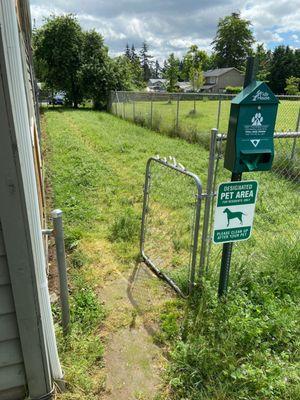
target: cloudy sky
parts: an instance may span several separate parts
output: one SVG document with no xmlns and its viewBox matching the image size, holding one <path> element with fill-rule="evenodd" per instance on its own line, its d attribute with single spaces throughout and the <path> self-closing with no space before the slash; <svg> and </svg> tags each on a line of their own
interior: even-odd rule
<svg viewBox="0 0 300 400">
<path fill-rule="evenodd" d="M 141 46 L 142 41 L 146 39 L 150 46 L 152 55 L 160 60 L 164 59 L 169 53 L 173 52 L 179 56 L 185 53 L 190 44 L 197 44 L 200 48 L 211 52 L 210 44 L 215 34 L 218 19 L 240 9 L 242 16 L 251 20 L 254 34 L 257 41 L 265 43 L 267 48 L 272 48 L 280 44 L 290 45 L 295 48 L 300 48 L 300 0 L 177 0 L 47 0 L 31 0 L 31 6 L 32 18 L 36 26 L 41 26 L 43 18 L 51 14 L 72 13 L 77 14 L 80 22 L 85 29 L 95 29 L 103 35 L 112 55 L 120 54 L 124 50 L 126 43 L 135 44 L 137 48 Z"/>
</svg>

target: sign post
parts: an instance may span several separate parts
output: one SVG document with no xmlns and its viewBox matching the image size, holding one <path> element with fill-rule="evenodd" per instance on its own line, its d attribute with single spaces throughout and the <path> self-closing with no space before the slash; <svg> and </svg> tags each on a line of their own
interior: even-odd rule
<svg viewBox="0 0 300 400">
<path fill-rule="evenodd" d="M 228 284 L 230 267 L 231 259 L 232 252 L 233 242 L 227 242 L 223 244 L 223 247 L 221 265 L 218 295 L 220 298 L 227 293 Z M 257 63 L 253 57 L 248 57 L 247 61 L 247 65 L 244 84 L 244 89 L 253 81 L 255 80 L 257 68 Z M 237 181 L 241 181 L 242 177 L 242 173 L 232 172 L 231 181 L 233 182 Z"/>
</svg>

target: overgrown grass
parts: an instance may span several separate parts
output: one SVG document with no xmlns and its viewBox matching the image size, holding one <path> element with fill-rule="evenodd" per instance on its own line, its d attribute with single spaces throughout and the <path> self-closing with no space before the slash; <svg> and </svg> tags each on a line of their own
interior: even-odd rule
<svg viewBox="0 0 300 400">
<path fill-rule="evenodd" d="M 167 380 L 168 388 L 163 396 L 171 400 L 234 399 L 295 399 L 299 398 L 299 289 L 299 247 L 297 235 L 299 231 L 299 190 L 284 178 L 272 173 L 250 175 L 260 181 L 259 194 L 253 235 L 250 240 L 234 247 L 229 296 L 227 303 L 219 303 L 216 298 L 216 290 L 220 257 L 220 247 L 214 245 L 212 255 L 213 265 L 201 296 L 198 291 L 186 310 L 182 301 L 176 301 L 162 310 L 161 319 L 162 333 L 155 339 L 170 346 L 172 354 Z M 94 295 L 97 285 L 96 278 L 101 271 L 98 267 L 104 257 L 106 262 L 119 263 L 120 268 L 131 269 L 138 255 L 138 242 L 145 167 L 147 159 L 152 155 L 173 156 L 189 169 L 199 174 L 205 187 L 208 152 L 203 147 L 167 137 L 106 114 L 83 110 L 79 111 L 63 110 L 46 112 L 48 164 L 55 207 L 65 210 L 65 225 L 73 266 L 70 271 L 74 290 L 72 297 L 77 310 L 72 312 L 74 329 L 69 347 L 60 339 L 64 363 L 72 391 L 70 398 L 96 399 L 103 382 L 100 378 L 100 388 L 91 375 L 98 376 L 102 349 L 96 334 L 103 316 L 103 312 Z M 179 197 L 172 201 L 171 197 L 162 199 L 163 212 L 175 212 L 178 226 L 182 226 L 185 214 L 180 212 L 181 203 Z M 178 252 L 185 245 L 175 240 L 171 243 Z M 229 174 L 221 171 L 219 180 L 227 180 Z M 81 336 L 83 340 L 83 351 L 79 345 Z M 92 350 L 86 353 L 89 343 Z M 88 288 L 87 294 L 82 288 Z"/>
<path fill-rule="evenodd" d="M 194 102 L 186 100 L 179 103 L 179 117 L 178 130 L 176 126 L 177 102 L 155 101 L 153 105 L 152 129 L 162 132 L 167 133 L 171 136 L 175 136 L 182 137 L 194 143 L 200 142 L 207 144 L 207 134 L 213 128 L 217 128 L 217 123 L 219 108 L 219 101 L 205 98 L 196 102 L 196 112 L 194 112 Z M 276 131 L 294 131 L 296 128 L 299 109 L 299 101 L 287 100 L 280 100 L 276 125 Z M 135 103 L 135 122 L 141 125 L 150 127 L 151 104 L 150 101 L 141 101 Z M 230 100 L 222 100 L 220 112 L 219 130 L 223 133 L 227 132 L 230 108 Z M 131 103 L 124 103 L 119 106 L 118 113 L 127 119 L 133 120 L 133 107 Z M 112 111 L 115 112 L 115 105 L 113 105 Z"/>
<path fill-rule="evenodd" d="M 77 270 L 70 273 L 72 288 L 72 293 L 70 297 L 71 319 L 70 330 L 67 336 L 63 336 L 60 326 L 60 313 L 58 307 L 55 305 L 55 313 L 57 325 L 57 329 L 58 347 L 63 369 L 65 374 L 66 386 L 69 391 L 58 396 L 63 400 L 72 399 L 83 399 L 93 400 L 104 388 L 105 381 L 104 377 L 98 377 L 98 381 L 95 381 L 95 375 L 103 365 L 102 361 L 103 353 L 103 345 L 100 339 L 99 330 L 102 322 L 105 316 L 103 308 L 95 292 L 95 288 L 85 279 L 84 274 Z"/>
<path fill-rule="evenodd" d="M 290 243 L 281 240 L 267 247 L 265 257 L 248 265 L 241 265 L 239 270 L 232 274 L 231 290 L 226 302 L 218 302 L 215 295 L 216 280 L 212 276 L 205 284 L 201 298 L 192 299 L 191 305 L 186 316 L 185 331 L 181 338 L 173 342 L 172 362 L 168 372 L 169 382 L 168 392 L 165 398 L 177 400 L 184 398 L 189 400 L 212 399 L 247 399 L 251 400 L 274 399 L 298 399 L 300 394 L 300 381 L 299 370 L 300 366 L 299 347 L 300 328 L 299 321 L 300 308 L 299 303 L 300 284 L 298 279 L 300 268 L 300 259 L 299 246 L 295 241 Z"/>
</svg>

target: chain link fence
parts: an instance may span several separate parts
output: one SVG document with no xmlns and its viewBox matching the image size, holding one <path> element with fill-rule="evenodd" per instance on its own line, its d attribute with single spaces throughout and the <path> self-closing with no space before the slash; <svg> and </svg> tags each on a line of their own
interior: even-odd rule
<svg viewBox="0 0 300 400">
<path fill-rule="evenodd" d="M 260 254 L 264 254 L 264 246 L 283 240 L 299 243 L 300 235 L 300 132 L 291 132 L 289 133 L 274 133 L 274 140 L 275 152 L 273 165 L 271 171 L 265 172 L 251 172 L 251 174 L 243 173 L 243 180 L 251 179 L 259 181 L 259 189 L 256 207 L 256 211 L 252 237 L 248 242 L 235 243 L 235 251 L 239 253 L 241 262 L 248 257 L 256 257 Z M 206 199 L 201 254 L 201 264 L 200 268 L 203 273 L 208 270 L 210 265 L 214 265 L 220 256 L 222 246 L 212 245 L 213 225 L 215 203 L 214 199 L 219 183 L 230 181 L 231 173 L 223 168 L 223 163 L 226 141 L 226 135 L 218 134 L 215 129 L 211 137 L 210 162 L 210 169 L 207 190 L 208 195 Z"/>
<path fill-rule="evenodd" d="M 168 159 L 160 159 L 158 155 L 156 158 L 150 158 L 147 164 L 144 193 L 144 202 L 142 220 L 141 247 L 141 253 L 143 260 L 157 275 L 165 280 L 180 294 L 185 297 L 190 293 L 195 281 L 195 273 L 199 251 L 198 248 L 201 198 L 202 186 L 197 176 L 187 170 L 173 158 Z"/>
<path fill-rule="evenodd" d="M 181 137 L 192 143 L 199 143 L 204 145 L 208 150 L 210 131 L 213 126 L 223 133 L 227 132 L 230 109 L 230 103 L 234 95 L 206 93 L 156 93 L 134 92 L 118 91 L 120 92 L 111 92 L 110 109 L 113 114 L 125 119 L 130 120 L 142 126 L 173 136 Z M 290 132 L 299 131 L 300 117 L 300 96 L 278 96 L 280 101 L 277 118 L 276 127 L 276 132 Z"/>
</svg>

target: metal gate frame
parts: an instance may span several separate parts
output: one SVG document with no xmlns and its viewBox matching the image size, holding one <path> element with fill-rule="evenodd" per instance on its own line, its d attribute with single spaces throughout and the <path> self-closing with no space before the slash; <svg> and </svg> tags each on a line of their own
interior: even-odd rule
<svg viewBox="0 0 300 400">
<path fill-rule="evenodd" d="M 199 234 L 200 226 L 200 217 L 202 193 L 202 185 L 198 176 L 184 168 L 181 164 L 177 164 L 176 161 L 172 164 L 168 163 L 166 159 L 162 159 L 158 157 L 150 157 L 147 162 L 146 168 L 145 179 L 143 206 L 140 243 L 140 252 L 142 259 L 149 268 L 161 279 L 168 283 L 178 294 L 184 298 L 187 298 L 191 293 L 195 284 L 195 275 L 198 251 Z M 189 289 L 188 294 L 183 293 L 182 291 L 170 277 L 158 268 L 152 260 L 147 255 L 144 248 L 147 221 L 147 217 L 150 194 L 151 170 L 150 172 L 151 164 L 155 162 L 162 165 L 172 170 L 190 177 L 194 180 L 197 191 L 195 205 L 195 213 L 192 240 L 192 248 L 189 279 Z"/>
</svg>

